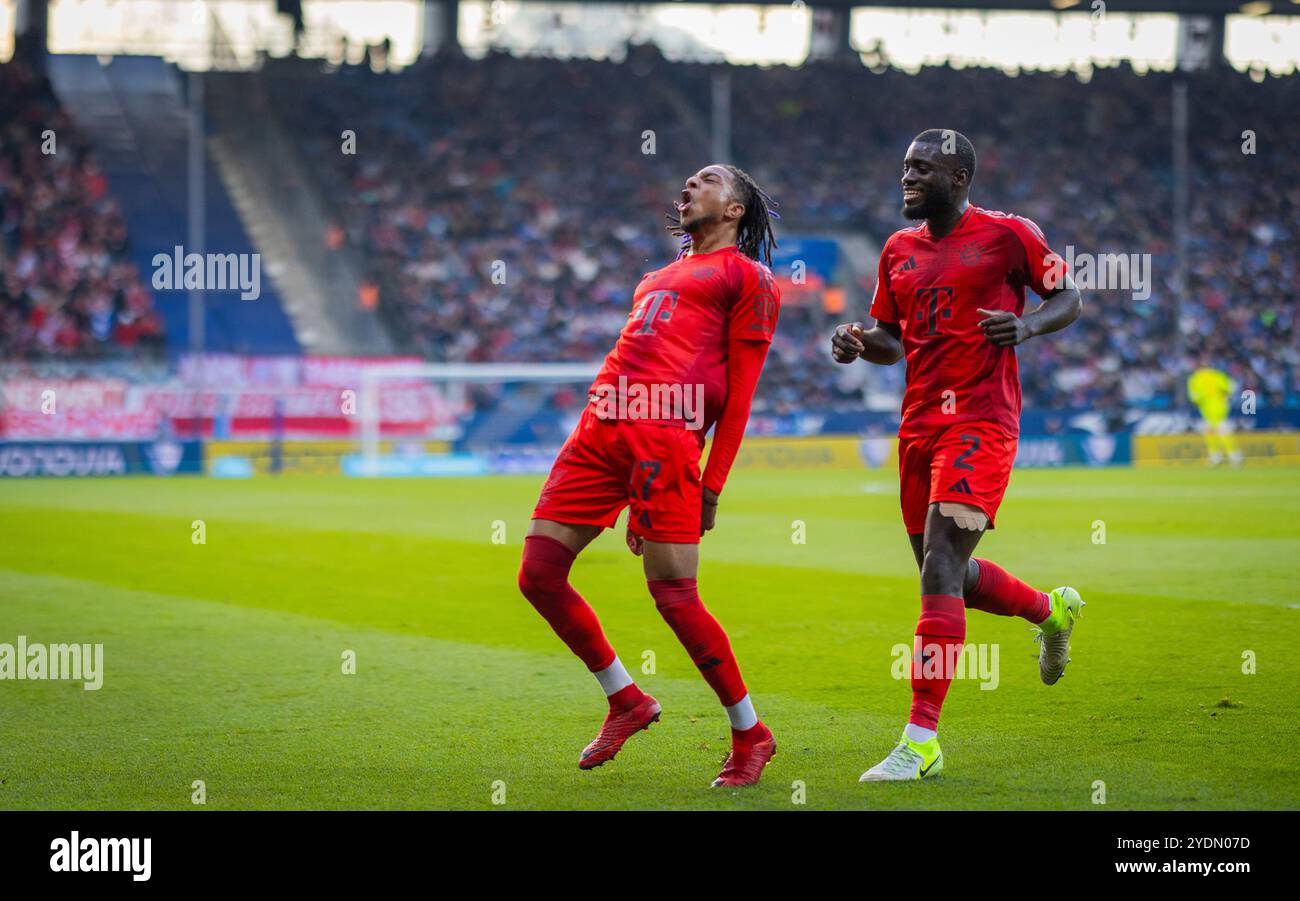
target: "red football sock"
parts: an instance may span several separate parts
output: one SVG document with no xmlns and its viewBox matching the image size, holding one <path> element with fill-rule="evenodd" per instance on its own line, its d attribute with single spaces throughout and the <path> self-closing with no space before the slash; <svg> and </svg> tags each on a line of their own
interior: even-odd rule
<svg viewBox="0 0 1300 901">
<path fill-rule="evenodd" d="M 953 676 L 953 665 L 962 651 L 965 635 L 965 608 L 963 599 L 946 595 L 923 595 L 921 599 L 921 614 L 916 631 L 911 682 L 913 694 L 909 723 L 936 731 L 941 708 Z"/>
<path fill-rule="evenodd" d="M 749 746 L 771 738 L 772 734 L 770 729 L 760 721 L 753 726 L 746 730 L 739 730 L 733 727 L 731 730 L 733 745 L 738 746 Z"/>
<path fill-rule="evenodd" d="M 518 577 L 519 589 L 547 621 L 555 632 L 593 673 L 610 667 L 615 658 L 615 651 L 605 638 L 595 611 L 568 582 L 569 571 L 576 556 L 565 544 L 549 536 L 531 535 L 525 538 L 522 562 Z"/>
<path fill-rule="evenodd" d="M 730 706 L 739 702 L 747 693 L 726 633 L 717 621 L 705 608 L 699 596 L 696 578 L 648 581 L 648 586 L 660 613 L 671 628 L 724 706 Z"/>
<path fill-rule="evenodd" d="M 629 710 L 639 704 L 644 696 L 643 692 L 636 684 L 632 683 L 608 696 L 610 709 L 614 711 L 622 711 Z"/>
<path fill-rule="evenodd" d="M 1035 624 L 1042 623 L 1051 614 L 1049 595 L 1024 583 L 991 561 L 975 558 L 980 572 L 974 589 L 966 594 L 965 606 L 1002 616 L 1020 616 Z"/>
</svg>

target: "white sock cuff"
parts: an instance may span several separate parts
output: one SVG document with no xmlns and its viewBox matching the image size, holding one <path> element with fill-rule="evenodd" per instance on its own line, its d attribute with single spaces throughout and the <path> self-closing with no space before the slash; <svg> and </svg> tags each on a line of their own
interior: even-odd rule
<svg viewBox="0 0 1300 901">
<path fill-rule="evenodd" d="M 629 685 L 633 684 L 633 680 L 630 676 L 617 655 L 609 667 L 594 673 L 606 696 L 610 696 Z"/>
<path fill-rule="evenodd" d="M 913 724 L 909 722 L 905 727 L 905 735 L 911 740 L 920 743 L 926 742 L 936 737 L 938 733 L 934 730 L 930 729 Z"/>
<path fill-rule="evenodd" d="M 749 694 L 747 693 L 742 699 L 735 704 L 724 708 L 727 713 L 732 728 L 743 731 L 753 727 L 759 721 L 755 711 Z"/>
</svg>

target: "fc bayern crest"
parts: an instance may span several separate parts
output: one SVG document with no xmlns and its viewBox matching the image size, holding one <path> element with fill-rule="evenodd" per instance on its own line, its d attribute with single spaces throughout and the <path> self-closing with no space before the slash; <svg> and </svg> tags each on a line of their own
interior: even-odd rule
<svg viewBox="0 0 1300 901">
<path fill-rule="evenodd" d="M 978 241 L 972 241 L 961 245 L 959 253 L 961 262 L 965 265 L 970 266 L 978 265 L 986 254 L 988 249 Z"/>
</svg>

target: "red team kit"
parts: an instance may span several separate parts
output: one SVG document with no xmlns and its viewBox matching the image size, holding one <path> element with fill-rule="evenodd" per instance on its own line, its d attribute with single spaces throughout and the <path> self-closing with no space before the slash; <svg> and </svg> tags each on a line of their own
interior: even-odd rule
<svg viewBox="0 0 1300 901">
<path fill-rule="evenodd" d="M 611 708 L 599 735 L 581 754 L 579 766 L 587 770 L 613 759 L 628 738 L 660 718 L 660 704 L 636 686 L 606 639 L 594 610 L 568 582 L 570 567 L 587 542 L 628 508 L 629 547 L 646 545 L 647 583 L 656 605 L 728 712 L 734 748 L 714 786 L 753 785 L 776 751 L 772 732 L 757 717 L 726 634 L 699 599 L 694 555 L 740 447 L 757 383 L 777 326 L 781 296 L 770 269 L 757 260 L 754 242 L 740 241 L 705 253 L 686 247 L 676 261 L 643 277 L 634 293 L 631 313 L 591 387 L 591 400 L 558 455 L 537 501 L 519 575 L 520 590 L 600 682 Z M 1038 227 L 1028 219 L 966 205 L 953 227 L 936 239 L 927 220 L 894 233 L 882 247 L 871 316 L 900 341 L 907 368 L 898 449 L 902 516 L 907 533 L 928 546 L 927 518 L 934 504 L 944 516 L 946 503 L 983 517 L 976 529 L 993 528 L 1016 454 L 1021 394 L 1014 346 L 999 345 L 984 330 L 990 314 L 1024 314 L 1027 288 L 1047 299 L 1067 282 L 1062 259 L 1051 251 Z M 965 607 L 1025 618 L 1048 634 L 1056 620 L 1072 625 L 1055 597 L 1029 587 L 987 560 L 968 558 L 972 542 L 956 565 L 973 568 L 965 588 L 923 591 L 915 666 L 960 648 L 965 638 Z M 863 781 L 927 777 L 943 770 L 934 730 L 952 673 L 913 675 L 913 705 L 903 739 L 892 755 L 862 777 Z M 599 401 L 610 393 L 685 398 L 700 387 L 702 410 L 687 411 L 679 404 L 650 404 L 635 415 L 613 414 Z M 650 549 L 663 556 L 661 544 L 690 547 L 690 564 L 667 578 L 652 574 Z M 701 199 L 690 187 L 740 170 L 710 166 L 689 181 L 682 210 Z M 1059 631 L 1057 659 L 1063 670 L 1069 629 Z M 703 472 L 700 463 L 708 430 L 714 438 Z"/>
<path fill-rule="evenodd" d="M 714 786 L 753 785 L 777 749 L 770 730 L 758 720 L 727 635 L 699 597 L 693 552 L 706 528 L 702 515 L 705 504 L 716 504 L 742 441 L 754 392 L 776 327 L 781 297 L 770 270 L 732 244 L 707 252 L 684 252 L 670 265 L 645 275 L 635 291 L 631 314 L 592 385 L 590 403 L 558 455 L 533 513 L 533 521 L 599 529 L 611 527 L 627 506 L 629 542 L 646 542 L 647 586 L 656 606 L 726 710 L 732 726 L 733 748 Z M 612 760 L 629 737 L 659 719 L 660 704 L 637 687 L 606 639 L 595 612 L 568 582 L 569 570 L 585 542 L 567 543 L 554 535 L 529 532 L 519 575 L 520 590 L 596 677 L 609 699 L 609 713 L 598 735 L 581 753 L 579 767 L 588 770 Z M 689 547 L 692 553 L 665 573 L 651 574 L 655 545 Z M 699 465 L 708 429 L 713 428 L 713 444 L 703 473 Z M 634 393 L 656 400 L 639 410 L 622 401 Z M 721 184 L 721 166 L 703 173 L 714 189 Z M 699 396 L 701 409 L 688 409 L 683 399 Z M 613 412 L 604 401 L 612 391 L 620 396 Z"/>
<path fill-rule="evenodd" d="M 703 386 L 703 422 L 688 423 L 684 411 L 651 410 L 649 418 L 602 420 L 590 404 L 560 452 L 533 514 L 534 518 L 612 527 L 623 508 L 631 506 L 629 524 L 634 533 L 658 542 L 699 542 L 702 487 L 720 494 L 742 440 L 754 392 L 777 322 L 780 295 L 770 271 L 732 246 L 710 253 L 689 255 L 643 277 L 634 294 L 632 313 L 591 388 L 593 394 L 604 385 Z M 716 423 L 717 428 L 703 477 L 699 465 L 707 431 Z"/>
<path fill-rule="evenodd" d="M 904 522 L 908 534 L 922 534 L 929 504 L 945 502 L 965 503 L 982 509 L 992 528 L 1015 458 L 1021 407 L 1021 392 L 1015 349 L 991 344 L 978 326 L 983 310 L 1024 312 L 1026 286 L 1042 296 L 1060 287 L 1064 267 L 1034 223 L 1021 217 L 983 210 L 970 205 L 953 231 L 936 241 L 925 222 L 892 234 L 882 251 L 871 315 L 879 322 L 898 324 L 902 332 L 906 363 L 906 385 L 899 432 L 900 494 Z"/>
</svg>

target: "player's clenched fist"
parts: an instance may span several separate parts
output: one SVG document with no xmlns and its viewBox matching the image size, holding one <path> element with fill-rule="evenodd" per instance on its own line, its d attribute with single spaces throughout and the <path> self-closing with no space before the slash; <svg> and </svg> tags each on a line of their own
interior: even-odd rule
<svg viewBox="0 0 1300 901">
<path fill-rule="evenodd" d="M 839 325 L 832 336 L 832 355 L 836 362 L 844 364 L 850 363 L 859 358 L 865 348 L 862 338 L 865 329 L 861 321 Z"/>
<path fill-rule="evenodd" d="M 1006 347 L 1018 345 L 1033 336 L 1030 328 L 1021 318 L 1011 311 L 996 311 L 978 308 L 977 312 L 985 316 L 978 324 L 989 341 L 997 346 Z"/>
<path fill-rule="evenodd" d="M 716 517 L 719 495 L 706 488 L 702 492 L 701 536 L 715 527 Z"/>
<path fill-rule="evenodd" d="M 644 552 L 644 541 L 643 537 L 634 533 L 629 525 L 626 531 L 625 541 L 630 551 L 637 556 L 642 556 Z"/>
</svg>

